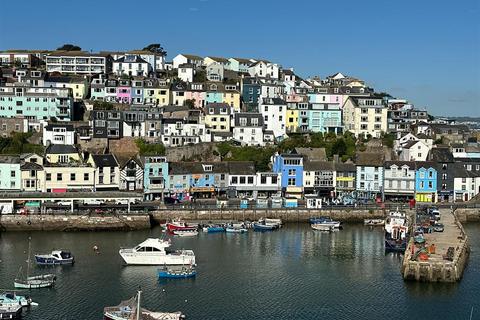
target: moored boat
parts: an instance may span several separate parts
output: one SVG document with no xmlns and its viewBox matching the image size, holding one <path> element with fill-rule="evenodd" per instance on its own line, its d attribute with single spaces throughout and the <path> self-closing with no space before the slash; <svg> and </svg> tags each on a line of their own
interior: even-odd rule
<svg viewBox="0 0 480 320">
<path fill-rule="evenodd" d="M 154 312 L 141 308 L 141 295 L 142 291 L 139 290 L 136 296 L 126 301 L 122 301 L 119 305 L 111 307 L 105 307 L 103 312 L 104 320 L 178 320 L 186 318 L 181 312 L 165 313 L 167 312 Z"/>
<path fill-rule="evenodd" d="M 409 235 L 408 232 L 408 220 L 406 214 L 398 211 L 390 213 L 385 222 L 385 251 L 404 252 L 406 249 Z"/>
<path fill-rule="evenodd" d="M 170 222 L 169 222 L 166 224 L 167 230 L 171 232 L 176 231 L 190 231 L 197 230 L 198 227 L 196 226 L 189 225 L 183 221 L 172 220 L 174 221 Z"/>
<path fill-rule="evenodd" d="M 133 265 L 172 265 L 195 264 L 195 256 L 192 250 L 170 250 L 171 242 L 155 238 L 149 238 L 133 248 L 123 249 L 118 250 L 121 257 L 122 257 L 126 264 Z"/>
<path fill-rule="evenodd" d="M 49 254 L 36 255 L 34 256 L 35 258 L 36 264 L 41 265 L 62 265 L 73 264 L 74 262 L 74 258 L 70 251 L 62 250 L 54 250 Z"/>
<path fill-rule="evenodd" d="M 334 227 L 332 228 L 338 229 L 342 228 L 342 226 L 340 221 L 335 221 L 328 217 L 318 217 L 314 218 L 311 218 L 309 219 L 311 224 L 317 224 L 330 225 Z"/>
<path fill-rule="evenodd" d="M 248 229 L 240 227 L 228 227 L 224 230 L 228 233 L 244 233 L 248 232 Z"/>
<path fill-rule="evenodd" d="M 259 223 L 261 222 L 257 222 L 253 224 L 253 227 L 254 231 L 272 231 L 278 228 L 278 227 L 274 225 L 270 225 Z"/>
<path fill-rule="evenodd" d="M 198 235 L 198 231 L 196 230 L 174 230 L 173 233 L 174 235 L 182 237 L 187 237 L 196 236 Z"/>
<path fill-rule="evenodd" d="M 6 319 L 19 319 L 21 318 L 22 306 L 18 305 L 17 306 L 3 305 L 0 304 L 0 318 L 1 320 Z"/>
<path fill-rule="evenodd" d="M 187 278 L 191 278 L 196 276 L 196 270 L 194 266 L 183 266 L 179 268 L 165 267 L 158 269 L 158 277 L 161 278 L 170 278 L 174 279 Z"/>
<path fill-rule="evenodd" d="M 214 233 L 225 232 L 225 228 L 223 226 L 217 225 L 208 225 L 203 227 L 203 231 L 209 233 Z"/>
<path fill-rule="evenodd" d="M 333 225 L 329 224 L 322 224 L 318 223 L 316 224 L 312 224 L 311 227 L 314 230 L 321 231 L 332 232 L 334 229 Z"/>
<path fill-rule="evenodd" d="M 383 226 L 385 224 L 385 220 L 383 219 L 364 219 L 364 225 L 371 226 Z"/>
<path fill-rule="evenodd" d="M 27 296 L 17 295 L 14 290 L 13 292 L 7 292 L 0 294 L 0 305 L 4 306 L 9 305 L 19 305 L 23 307 L 36 306 L 38 306 L 38 303 L 33 302 L 31 298 Z"/>
</svg>

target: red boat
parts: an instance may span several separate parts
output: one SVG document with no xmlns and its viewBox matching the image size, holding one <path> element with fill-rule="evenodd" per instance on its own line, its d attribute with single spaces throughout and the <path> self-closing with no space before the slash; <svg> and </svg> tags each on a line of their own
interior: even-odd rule
<svg viewBox="0 0 480 320">
<path fill-rule="evenodd" d="M 171 232 L 176 231 L 192 231 L 197 230 L 197 226 L 191 226 L 187 225 L 184 221 L 171 221 L 173 222 L 169 222 L 165 225 L 167 226 L 167 230 Z"/>
</svg>

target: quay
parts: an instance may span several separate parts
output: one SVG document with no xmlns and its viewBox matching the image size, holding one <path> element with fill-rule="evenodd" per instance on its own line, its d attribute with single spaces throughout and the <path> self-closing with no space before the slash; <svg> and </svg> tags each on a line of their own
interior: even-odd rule
<svg viewBox="0 0 480 320">
<path fill-rule="evenodd" d="M 427 256 L 423 255 L 424 259 L 423 261 L 420 256 L 419 248 L 415 243 L 412 235 L 404 255 L 401 270 L 402 275 L 405 280 L 412 280 L 426 282 L 455 282 L 461 279 L 464 269 L 467 263 L 470 249 L 467 236 L 464 231 L 463 227 L 454 213 L 447 209 L 440 209 L 441 215 L 440 223 L 444 224 L 444 232 L 425 233 L 425 247 L 430 248 L 432 244 L 435 250 L 428 250 Z"/>
</svg>

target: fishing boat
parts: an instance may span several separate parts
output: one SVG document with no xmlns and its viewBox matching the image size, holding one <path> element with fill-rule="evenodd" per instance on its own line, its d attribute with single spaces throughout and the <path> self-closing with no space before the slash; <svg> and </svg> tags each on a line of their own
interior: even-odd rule
<svg viewBox="0 0 480 320">
<path fill-rule="evenodd" d="M 228 227 L 226 227 L 225 231 L 228 233 L 244 233 L 248 232 L 248 229 L 240 227 L 236 227 L 230 226 Z"/>
<path fill-rule="evenodd" d="M 187 224 L 183 221 L 178 220 L 174 220 L 171 222 L 167 222 L 166 226 L 168 231 L 172 232 L 177 230 L 184 231 L 190 231 L 197 230 L 197 226 L 192 226 Z"/>
<path fill-rule="evenodd" d="M 158 270 L 158 277 L 161 278 L 171 278 L 175 279 L 184 278 L 191 278 L 196 276 L 196 271 L 194 266 L 182 266 L 181 268 L 177 268 L 167 267 L 166 266 Z"/>
<path fill-rule="evenodd" d="M 263 222 L 263 223 L 261 221 L 254 223 L 253 226 L 254 231 L 261 231 L 259 232 L 268 231 L 272 231 L 278 228 L 277 226 L 273 225 L 268 225 Z"/>
<path fill-rule="evenodd" d="M 208 225 L 203 227 L 203 231 L 209 233 L 214 233 L 225 232 L 225 228 L 223 226 L 217 225 Z"/>
<path fill-rule="evenodd" d="M 174 230 L 173 233 L 174 235 L 182 237 L 187 237 L 196 236 L 198 235 L 198 231 L 196 230 Z"/>
<path fill-rule="evenodd" d="M 74 258 L 70 251 L 62 250 L 54 250 L 49 254 L 47 254 L 35 255 L 35 260 L 37 265 L 65 265 L 70 264 L 70 265 L 74 263 Z"/>
<path fill-rule="evenodd" d="M 385 220 L 383 219 L 364 219 L 364 225 L 371 226 L 383 226 L 385 224 Z"/>
<path fill-rule="evenodd" d="M 334 229 L 333 225 L 327 224 L 322 224 L 318 223 L 316 224 L 312 224 L 311 227 L 313 230 L 329 232 L 332 232 Z"/>
<path fill-rule="evenodd" d="M 34 302 L 33 302 L 31 298 L 26 296 L 18 295 L 17 295 L 14 290 L 13 292 L 7 292 L 0 294 L 0 305 L 4 306 L 7 305 L 19 305 L 23 307 L 36 306 L 38 306 L 38 303 Z"/>
<path fill-rule="evenodd" d="M 22 272 L 22 267 L 20 267 L 19 272 L 17 276 L 14 281 L 14 287 L 17 288 L 28 289 L 32 289 L 50 287 L 54 285 L 56 278 L 55 274 L 46 274 L 30 276 L 30 265 L 31 239 L 29 239 L 28 255 L 27 260 L 27 269 L 25 277 Z"/>
<path fill-rule="evenodd" d="M 104 320 L 178 320 L 186 318 L 181 312 L 168 313 L 162 312 L 154 312 L 141 308 L 141 295 L 142 291 L 140 289 L 137 293 L 137 295 L 126 301 L 122 301 L 119 305 L 111 307 L 105 307 L 103 312 Z"/>
<path fill-rule="evenodd" d="M 385 222 L 385 251 L 404 252 L 406 249 L 409 235 L 408 232 L 408 220 L 406 214 L 401 212 L 397 210 L 398 211 L 390 212 L 390 213 Z"/>
<path fill-rule="evenodd" d="M 21 318 L 22 306 L 18 305 L 17 306 L 3 305 L 0 304 L 0 318 L 1 320 L 6 319 L 19 319 Z"/>
<path fill-rule="evenodd" d="M 122 249 L 118 250 L 120 255 L 127 265 L 172 265 L 195 264 L 195 256 L 193 250 L 172 250 L 168 248 L 171 246 L 171 241 L 167 241 L 156 238 L 149 238 L 133 248 Z"/>
</svg>

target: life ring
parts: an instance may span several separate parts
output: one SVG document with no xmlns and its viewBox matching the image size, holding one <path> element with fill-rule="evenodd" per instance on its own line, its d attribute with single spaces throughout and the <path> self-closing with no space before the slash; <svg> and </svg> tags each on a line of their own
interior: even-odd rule
<svg viewBox="0 0 480 320">
<path fill-rule="evenodd" d="M 31 225 L 31 221 L 30 220 L 26 223 L 29 225 Z"/>
<path fill-rule="evenodd" d="M 18 220 L 16 224 L 19 225 L 20 225 L 20 222 Z"/>
</svg>

